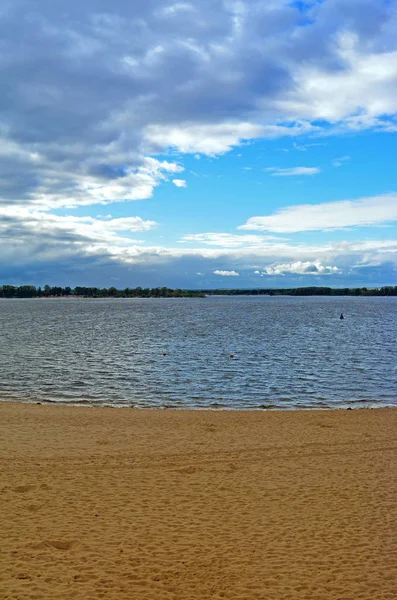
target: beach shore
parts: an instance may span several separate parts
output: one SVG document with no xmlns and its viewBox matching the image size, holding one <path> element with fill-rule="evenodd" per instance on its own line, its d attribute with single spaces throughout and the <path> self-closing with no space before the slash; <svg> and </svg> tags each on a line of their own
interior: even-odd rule
<svg viewBox="0 0 397 600">
<path fill-rule="evenodd" d="M 397 409 L 319 411 L 235 412 L 114 409 L 0 403 L 0 440 L 1 462 L 0 503 L 0 599 L 43 599 L 210 600 L 216 599 L 251 600 L 394 600 L 397 592 Z"/>
</svg>

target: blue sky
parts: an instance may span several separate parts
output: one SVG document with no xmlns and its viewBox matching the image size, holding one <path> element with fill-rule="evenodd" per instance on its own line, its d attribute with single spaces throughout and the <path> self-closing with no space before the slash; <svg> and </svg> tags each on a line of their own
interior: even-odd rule
<svg viewBox="0 0 397 600">
<path fill-rule="evenodd" d="M 378 286 L 397 283 L 397 183 L 396 179 L 397 105 L 397 0 L 331 0 L 299 2 L 250 0 L 148 1 L 95 0 L 62 2 L 39 0 L 33 4 L 23 0 L 6 3 L 0 11 L 0 33 L 2 41 L 0 119 L 0 283 L 32 284 L 199 287 Z"/>
</svg>

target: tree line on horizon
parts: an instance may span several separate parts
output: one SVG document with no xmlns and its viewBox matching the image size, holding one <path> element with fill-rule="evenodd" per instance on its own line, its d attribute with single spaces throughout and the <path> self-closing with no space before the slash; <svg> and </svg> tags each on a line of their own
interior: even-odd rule
<svg viewBox="0 0 397 600">
<path fill-rule="evenodd" d="M 42 288 L 31 285 L 14 286 L 10 285 L 4 285 L 0 287 L 0 298 L 21 298 L 76 297 L 99 298 L 130 298 L 140 297 L 144 298 L 153 297 L 171 298 L 196 297 L 202 297 L 205 295 L 197 291 L 177 289 L 171 289 L 166 287 L 156 288 L 141 288 L 143 287 L 119 289 L 113 287 L 105 288 L 78 286 L 72 288 L 69 286 L 63 287 L 46 285 Z"/>
<path fill-rule="evenodd" d="M 172 289 L 167 287 L 147 288 L 142 287 L 119 289 L 114 287 L 106 288 L 77 286 L 73 288 L 69 286 L 64 287 L 46 285 L 42 288 L 31 285 L 14 286 L 10 285 L 2 285 L 0 289 L 0 298 L 38 298 L 61 297 L 110 298 L 180 298 L 188 297 L 193 298 L 215 295 L 232 296 L 255 295 L 271 295 L 308 296 L 312 295 L 321 296 L 397 296 L 397 286 L 384 286 L 380 288 L 336 288 L 311 286 L 299 288 L 284 288 L 224 289 L 195 290 L 179 289 Z"/>
<path fill-rule="evenodd" d="M 271 288 L 249 289 L 234 289 L 200 290 L 206 295 L 266 295 L 311 296 L 397 296 L 397 286 L 384 286 L 380 288 L 369 288 L 365 287 L 359 288 L 335 288 L 315 286 L 292 288 Z"/>
</svg>

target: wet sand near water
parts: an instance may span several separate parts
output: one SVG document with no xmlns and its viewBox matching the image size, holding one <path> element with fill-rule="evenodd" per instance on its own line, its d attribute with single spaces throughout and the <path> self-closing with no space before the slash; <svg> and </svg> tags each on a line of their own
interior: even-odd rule
<svg viewBox="0 0 397 600">
<path fill-rule="evenodd" d="M 214 600 L 396 600 L 397 591 L 397 409 L 320 411 L 234 412 L 86 408 L 0 403 L 0 600 L 63 599 Z"/>
</svg>

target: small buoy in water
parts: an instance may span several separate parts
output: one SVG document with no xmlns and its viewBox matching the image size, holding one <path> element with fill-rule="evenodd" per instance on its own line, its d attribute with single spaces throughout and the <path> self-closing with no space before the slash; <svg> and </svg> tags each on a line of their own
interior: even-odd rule
<svg viewBox="0 0 397 600">
<path fill-rule="evenodd" d="M 163 356 L 166 356 L 168 354 L 165 352 L 163 352 Z"/>
<path fill-rule="evenodd" d="M 234 358 L 234 354 L 230 354 L 230 358 Z"/>
<path fill-rule="evenodd" d="M 341 313 L 340 318 L 341 320 L 344 319 L 343 313 Z"/>
</svg>

